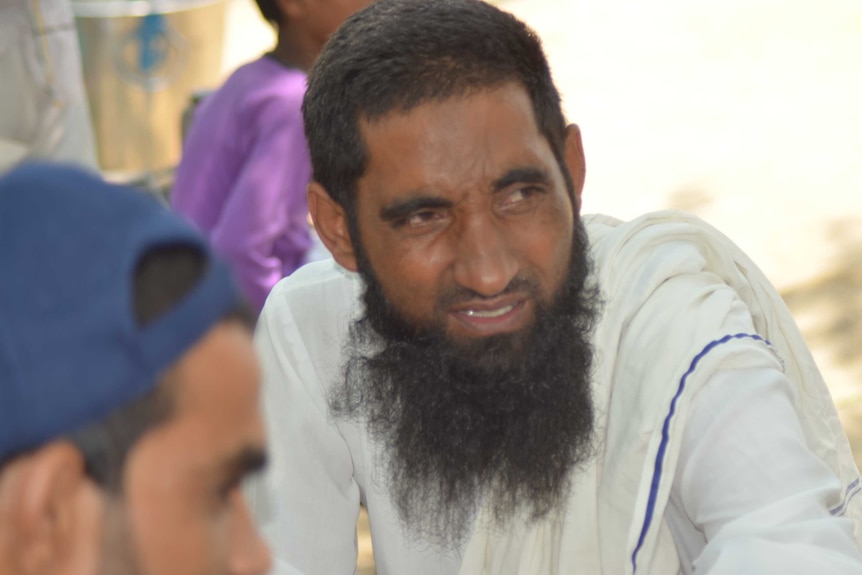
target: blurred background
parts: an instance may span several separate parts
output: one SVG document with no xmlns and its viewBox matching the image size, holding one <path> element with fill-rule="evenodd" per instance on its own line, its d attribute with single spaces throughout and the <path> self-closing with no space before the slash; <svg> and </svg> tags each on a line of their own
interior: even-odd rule
<svg viewBox="0 0 862 575">
<path fill-rule="evenodd" d="M 629 219 L 651 210 L 674 208 L 696 213 L 723 231 L 758 263 L 784 296 L 814 351 L 854 445 L 858 463 L 862 460 L 862 354 L 862 203 L 862 4 L 857 0 L 651 0 L 499 0 L 495 3 L 523 18 L 543 38 L 569 118 L 581 126 L 589 166 L 583 210 Z M 73 1 L 82 47 L 84 70 L 102 169 L 120 179 L 142 179 L 155 186 L 167 187 L 181 151 L 181 116 L 195 90 L 217 87 L 236 67 L 273 47 L 274 33 L 260 16 L 253 0 Z M 360 573 L 374 572 L 366 530 L 362 530 Z"/>
</svg>

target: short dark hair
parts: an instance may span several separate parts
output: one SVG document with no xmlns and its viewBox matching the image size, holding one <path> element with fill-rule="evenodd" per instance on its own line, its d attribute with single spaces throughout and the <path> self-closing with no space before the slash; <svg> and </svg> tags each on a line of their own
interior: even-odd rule
<svg viewBox="0 0 862 575">
<path fill-rule="evenodd" d="M 513 16 L 480 0 L 382 0 L 349 18 L 332 36 L 312 69 L 303 106 L 304 123 L 313 167 L 313 176 L 347 212 L 349 225 L 355 226 L 355 199 L 357 182 L 366 169 L 367 155 L 359 130 L 359 120 L 374 121 L 393 111 L 407 112 L 423 103 L 442 100 L 514 82 L 524 87 L 529 95 L 538 127 L 548 142 L 571 189 L 571 179 L 564 162 L 566 124 L 557 90 L 539 39 L 533 31 Z"/>
<path fill-rule="evenodd" d="M 111 493 L 122 493 L 122 477 L 128 455 L 137 442 L 147 431 L 168 420 L 173 415 L 175 379 L 169 369 L 153 389 L 142 397 L 116 410 L 100 421 L 69 433 L 66 437 L 83 455 L 87 475 L 99 486 Z M 159 246 L 147 252 L 136 264 L 134 283 L 134 313 L 139 326 L 143 327 L 164 315 L 195 287 L 207 271 L 208 259 L 204 252 L 194 246 L 180 244 Z M 251 328 L 254 322 L 253 312 L 244 304 L 226 315 L 224 320 L 237 320 Z M 4 464 L 23 454 L 19 453 L 0 463 L 0 473 Z"/>
<path fill-rule="evenodd" d="M 283 16 L 279 8 L 276 0 L 256 0 L 257 4 L 262 16 L 271 23 L 276 26 L 280 26 L 283 21 Z"/>
</svg>

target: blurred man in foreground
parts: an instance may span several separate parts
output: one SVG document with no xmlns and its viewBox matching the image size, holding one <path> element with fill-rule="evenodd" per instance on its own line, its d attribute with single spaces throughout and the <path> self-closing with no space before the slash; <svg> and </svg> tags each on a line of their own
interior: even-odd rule
<svg viewBox="0 0 862 575">
<path fill-rule="evenodd" d="M 249 317 L 225 264 L 213 257 L 202 238 L 180 219 L 138 191 L 111 185 L 75 169 L 34 164 L 18 168 L 0 180 L 0 567 L 2 575 L 122 574 L 171 575 L 259 574 L 268 570 L 269 556 L 253 525 L 238 484 L 265 463 L 265 436 L 258 404 L 259 371 L 251 342 Z"/>
</svg>

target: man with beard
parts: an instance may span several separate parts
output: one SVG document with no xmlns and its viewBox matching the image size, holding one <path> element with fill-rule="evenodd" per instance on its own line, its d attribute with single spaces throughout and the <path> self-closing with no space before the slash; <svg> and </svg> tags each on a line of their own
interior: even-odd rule
<svg viewBox="0 0 862 575">
<path fill-rule="evenodd" d="M 269 569 L 269 553 L 254 526 L 239 485 L 243 477 L 264 464 L 265 436 L 259 406 L 259 373 L 247 312 L 225 264 L 214 257 L 198 233 L 151 198 L 135 190 L 112 185 L 76 169 L 36 164 L 20 167 L 0 180 L 0 568 L 2 575 L 257 575 Z"/>
<path fill-rule="evenodd" d="M 585 170 L 579 130 L 566 124 L 539 40 L 517 19 L 479 0 L 384 0 L 349 19 L 330 40 L 311 74 L 303 112 L 315 174 L 308 200 L 318 231 L 335 259 L 305 267 L 277 286 L 265 306 L 257 336 L 264 367 L 264 395 L 274 459 L 268 479 L 255 493 L 255 507 L 276 555 L 276 573 L 351 573 L 355 567 L 355 524 L 360 502 L 368 508 L 377 569 L 382 574 L 745 573 L 862 573 L 862 556 L 854 536 L 861 484 L 830 398 L 787 311 L 761 274 L 728 240 L 698 220 L 678 213 L 652 214 L 629 223 L 578 215 Z"/>
</svg>

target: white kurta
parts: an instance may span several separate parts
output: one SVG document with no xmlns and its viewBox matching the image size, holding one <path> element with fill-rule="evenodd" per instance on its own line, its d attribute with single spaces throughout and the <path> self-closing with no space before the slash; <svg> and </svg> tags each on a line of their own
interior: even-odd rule
<svg viewBox="0 0 862 575">
<path fill-rule="evenodd" d="M 359 311 L 360 281 L 329 260 L 306 266 L 275 287 L 264 309 L 256 338 L 264 368 L 264 404 L 269 426 L 272 464 L 263 482 L 251 488 L 252 504 L 275 554 L 275 573 L 352 574 L 356 559 L 355 525 L 360 500 L 368 507 L 377 569 L 379 574 L 542 573 L 723 573 L 862 573 L 862 556 L 854 539 L 854 522 L 842 516 L 856 501 L 859 473 L 846 467 L 849 454 L 844 436 L 823 438 L 834 430 L 834 410 L 824 415 L 826 433 L 815 424 L 815 438 L 799 405 L 823 406 L 823 397 L 800 397 L 812 391 L 789 380 L 780 353 L 789 351 L 764 341 L 755 325 L 765 324 L 759 308 L 752 314 L 752 293 L 739 294 L 739 283 L 723 277 L 699 244 L 702 224 L 679 214 L 658 214 L 623 226 L 606 218 L 585 218 L 606 305 L 596 335 L 597 366 L 593 383 L 604 450 L 576 478 L 571 503 L 545 526 L 520 528 L 491 537 L 479 528 L 464 549 L 443 551 L 412 539 L 400 523 L 385 486 L 384 470 L 376 465 L 376 446 L 362 425 L 330 419 L 326 404 L 327 388 L 341 377 L 342 350 L 349 323 Z"/>
</svg>

